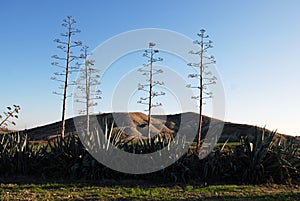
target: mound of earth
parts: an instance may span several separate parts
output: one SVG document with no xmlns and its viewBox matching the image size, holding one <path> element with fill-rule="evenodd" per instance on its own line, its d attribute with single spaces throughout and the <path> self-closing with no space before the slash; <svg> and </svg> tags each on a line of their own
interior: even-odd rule
<svg viewBox="0 0 300 201">
<path fill-rule="evenodd" d="M 123 137 L 144 138 L 148 137 L 148 125 L 147 127 L 148 117 L 146 114 L 138 112 L 133 112 L 129 113 L 106 113 L 95 115 L 91 115 L 91 119 L 97 122 L 101 125 L 105 125 L 106 122 L 110 126 L 113 122 L 113 132 L 115 133 L 121 130 Z M 173 135 L 178 133 L 181 134 L 189 135 L 194 132 L 195 133 L 198 127 L 199 114 L 188 112 L 187 113 L 166 115 L 153 115 L 151 119 L 150 131 L 152 136 L 158 134 Z M 240 141 L 242 136 L 247 136 L 252 140 L 254 137 L 256 127 L 251 125 L 241 124 L 237 124 L 229 122 L 225 122 L 205 116 L 203 116 L 202 138 L 206 135 L 209 129 L 211 133 L 215 128 L 224 126 L 220 135 L 219 142 L 224 142 L 227 140 L 235 142 Z M 32 140 L 46 140 L 51 137 L 59 135 L 61 128 L 61 122 L 56 122 L 54 123 L 34 128 L 22 131 L 28 134 L 28 137 Z M 74 124 L 74 118 L 78 123 L 85 116 L 80 116 L 66 120 L 66 133 L 71 133 L 76 132 L 76 128 Z M 277 133 L 284 138 L 292 138 L 292 136 L 284 135 Z M 300 142 L 300 137 L 296 138 L 296 140 Z"/>
</svg>

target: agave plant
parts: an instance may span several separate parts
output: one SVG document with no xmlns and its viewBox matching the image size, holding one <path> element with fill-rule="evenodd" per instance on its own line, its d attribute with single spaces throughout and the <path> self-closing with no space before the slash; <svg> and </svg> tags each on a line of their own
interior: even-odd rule
<svg viewBox="0 0 300 201">
<path fill-rule="evenodd" d="M 32 146 L 28 141 L 27 135 L 23 133 L 18 132 L 4 135 L 0 136 L 0 169 L 2 174 L 26 174 L 33 170 L 37 160 L 39 156 L 40 146 Z"/>
<path fill-rule="evenodd" d="M 277 136 L 275 131 L 271 132 L 267 132 L 266 129 L 259 129 L 257 128 L 253 142 L 251 142 L 246 138 L 242 139 L 242 145 L 237 147 L 236 152 L 236 156 L 238 161 L 241 174 L 242 182 L 251 183 L 273 182 L 284 183 L 294 178 L 299 177 L 300 159 L 296 154 L 296 150 L 293 145 L 293 142 L 290 141 Z"/>
<path fill-rule="evenodd" d="M 241 145 L 236 147 L 236 155 L 240 168 L 242 182 L 258 183 L 262 182 L 265 177 L 265 172 L 267 161 L 272 160 L 268 153 L 271 147 L 275 133 L 276 132 L 272 132 L 267 135 L 266 130 L 264 129 L 260 129 L 256 128 L 255 130 L 254 139 L 252 143 L 247 136 L 241 139 Z M 272 163 L 277 161 L 272 161 Z"/>
<path fill-rule="evenodd" d="M 280 135 L 273 143 L 269 152 L 269 155 L 272 156 L 273 160 L 278 162 L 274 163 L 273 164 L 271 160 L 264 162 L 269 163 L 269 165 L 267 169 L 266 167 L 266 172 L 267 172 L 271 175 L 273 180 L 278 183 L 284 183 L 288 182 L 293 179 L 300 179 L 300 158 L 298 154 L 297 148 L 295 146 L 294 138 L 283 139 Z M 276 167 L 277 171 L 273 171 Z"/>
<path fill-rule="evenodd" d="M 205 158 L 200 160 L 200 164 L 198 165 L 199 173 L 200 180 L 206 183 L 225 182 L 231 182 L 237 179 L 237 166 L 235 158 L 233 154 L 233 149 L 229 146 L 227 146 L 229 139 L 220 147 L 215 147 L 209 155 Z"/>
<path fill-rule="evenodd" d="M 48 140 L 47 146 L 43 148 L 43 159 L 41 162 L 41 168 L 44 175 L 54 177 L 65 177 L 76 178 L 78 170 L 86 153 L 84 148 L 80 141 L 79 137 L 75 133 L 71 133 L 63 138 L 59 136 Z"/>
</svg>

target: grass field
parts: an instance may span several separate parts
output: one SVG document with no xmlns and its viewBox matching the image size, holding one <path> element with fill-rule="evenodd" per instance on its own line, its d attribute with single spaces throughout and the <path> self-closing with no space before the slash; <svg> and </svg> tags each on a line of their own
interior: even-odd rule
<svg viewBox="0 0 300 201">
<path fill-rule="evenodd" d="M 249 186 L 242 185 L 240 186 L 234 185 L 206 186 L 163 186 L 147 186 L 143 185 L 139 186 L 121 185 L 106 185 L 106 186 L 94 184 L 65 184 L 53 183 L 49 184 L 0 184 L 0 200 L 213 200 L 211 201 L 218 200 L 264 200 L 268 201 L 287 200 L 300 200 L 300 186 L 284 185 Z"/>
</svg>

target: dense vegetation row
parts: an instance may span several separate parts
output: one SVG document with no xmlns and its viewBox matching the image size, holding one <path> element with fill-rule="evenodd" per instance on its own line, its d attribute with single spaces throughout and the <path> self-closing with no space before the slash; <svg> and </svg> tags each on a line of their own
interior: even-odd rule
<svg viewBox="0 0 300 201">
<path fill-rule="evenodd" d="M 257 128 L 254 139 L 251 143 L 248 138 L 242 138 L 240 142 L 233 146 L 226 145 L 217 147 L 205 158 L 200 160 L 192 148 L 171 166 L 157 172 L 141 175 L 133 175 L 117 172 L 106 167 L 95 160 L 83 146 L 78 136 L 74 133 L 69 135 L 64 138 L 58 137 L 52 138 L 45 143 L 33 142 L 28 141 L 27 135 L 22 133 L 5 134 L 0 136 L 0 174 L 2 177 L 20 175 L 40 177 L 47 179 L 54 178 L 58 179 L 87 180 L 116 179 L 116 180 L 127 179 L 140 179 L 152 181 L 180 182 L 191 183 L 206 183 L 211 184 L 224 183 L 247 184 L 270 183 L 300 183 L 300 155 L 298 151 L 291 140 L 284 140 L 272 133 L 267 133 L 263 130 Z M 105 136 L 118 148 L 130 152 L 140 154 L 153 152 L 173 143 L 174 139 L 158 135 L 150 140 L 145 139 L 141 139 L 137 141 L 125 141 L 118 138 L 118 135 L 112 136 L 110 131 L 106 129 Z M 104 143 L 102 149 L 107 149 Z"/>
</svg>

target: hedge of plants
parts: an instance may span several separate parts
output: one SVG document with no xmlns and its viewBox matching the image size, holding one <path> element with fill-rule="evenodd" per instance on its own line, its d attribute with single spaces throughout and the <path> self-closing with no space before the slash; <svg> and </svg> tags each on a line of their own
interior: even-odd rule
<svg viewBox="0 0 300 201">
<path fill-rule="evenodd" d="M 70 134 L 63 138 L 58 136 L 49 140 L 45 143 L 31 142 L 28 139 L 26 133 L 16 133 L 0 135 L 0 176 L 5 177 L 9 177 L 18 175 L 33 176 L 47 179 L 86 180 L 92 180 L 113 179 L 117 180 L 128 179 L 142 179 L 169 182 L 180 182 L 189 183 L 196 182 L 214 184 L 220 183 L 224 184 L 228 183 L 245 184 L 274 183 L 300 183 L 300 156 L 292 140 L 285 140 L 275 135 L 275 132 L 270 133 L 266 133 L 265 130 L 256 129 L 255 138 L 251 141 L 247 138 L 242 138 L 240 144 L 235 146 L 228 146 L 225 144 L 221 147 L 215 147 L 213 151 L 206 157 L 200 160 L 198 156 L 192 148 L 172 165 L 154 173 L 139 175 L 124 174 L 113 170 L 106 167 L 93 158 L 81 143 L 80 139 L 76 133 Z M 132 153 L 141 154 L 153 152 L 174 143 L 174 139 L 159 135 L 151 139 L 127 140 L 118 138 L 119 134 L 113 135 L 107 125 L 104 133 L 107 141 L 101 143 L 102 149 L 108 149 L 108 139 L 115 147 Z"/>
</svg>

